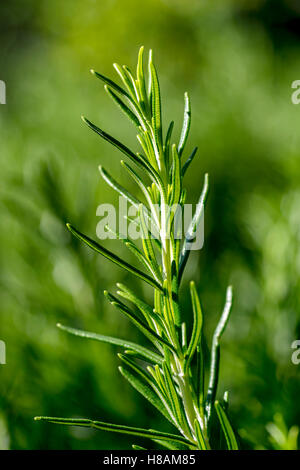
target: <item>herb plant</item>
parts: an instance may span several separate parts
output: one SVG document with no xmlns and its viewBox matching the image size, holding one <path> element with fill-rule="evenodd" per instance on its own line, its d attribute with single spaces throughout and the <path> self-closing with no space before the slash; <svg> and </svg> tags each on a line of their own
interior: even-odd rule
<svg viewBox="0 0 300 470">
<path fill-rule="evenodd" d="M 128 263 L 67 223 L 69 231 L 92 249 L 150 285 L 154 291 L 154 305 L 149 305 L 127 286 L 117 283 L 117 295 L 104 291 L 107 300 L 123 313 L 146 337 L 152 345 L 151 349 L 126 340 L 78 330 L 58 324 L 59 328 L 75 335 L 113 344 L 123 348 L 123 353 L 118 355 L 123 364 L 119 369 L 124 378 L 169 420 L 178 432 L 168 433 L 157 430 L 136 428 L 86 419 L 74 419 L 50 417 L 36 417 L 35 419 L 68 425 L 89 427 L 147 438 L 170 449 L 208 450 L 217 447 L 221 437 L 230 451 L 239 447 L 227 413 L 228 405 L 227 393 L 221 401 L 216 400 L 219 373 L 220 353 L 220 340 L 228 321 L 232 302 L 232 289 L 228 286 L 224 309 L 213 336 L 208 381 L 205 386 L 205 362 L 202 344 L 203 318 L 201 305 L 194 282 L 190 281 L 190 292 L 193 315 L 191 333 L 188 338 L 186 324 L 182 321 L 179 297 L 179 289 L 182 277 L 203 212 L 208 189 L 208 174 L 204 178 L 204 185 L 193 217 L 184 239 L 177 238 L 173 213 L 167 209 L 171 206 L 183 207 L 186 197 L 186 191 L 183 187 L 183 179 L 196 154 L 196 147 L 183 164 L 183 156 L 191 125 L 191 110 L 189 97 L 186 92 L 182 130 L 178 144 L 172 143 L 173 120 L 163 135 L 159 81 L 150 50 L 148 62 L 147 79 L 144 73 L 143 47 L 139 50 L 136 79 L 127 67 L 113 64 L 125 88 L 99 73 L 92 70 L 93 74 L 104 83 L 105 90 L 138 129 L 137 137 L 143 153 L 136 153 L 85 118 L 84 122 L 101 137 L 119 149 L 140 170 L 140 174 L 126 162 L 121 161 L 121 165 L 135 181 L 145 199 L 146 205 L 114 180 L 104 168 L 100 167 L 101 177 L 116 191 L 138 209 L 138 226 L 142 236 L 142 249 L 119 233 L 115 234 L 137 258 L 141 267 L 136 267 Z M 157 228 L 157 237 L 150 233 L 147 222 L 151 219 Z M 134 449 L 142 449 L 134 445 Z"/>
</svg>

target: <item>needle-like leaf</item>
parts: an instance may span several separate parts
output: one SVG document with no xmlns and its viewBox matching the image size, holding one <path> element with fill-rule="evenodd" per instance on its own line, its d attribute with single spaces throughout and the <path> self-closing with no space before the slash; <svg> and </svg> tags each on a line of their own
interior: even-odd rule
<svg viewBox="0 0 300 470">
<path fill-rule="evenodd" d="M 143 182 L 137 173 L 132 169 L 130 165 L 123 161 L 121 161 L 122 166 L 125 168 L 130 175 L 140 188 L 144 195 L 146 200 L 150 207 L 151 213 L 150 217 L 148 217 L 148 221 L 150 221 L 150 231 L 152 228 L 154 232 L 154 229 L 158 230 L 159 224 L 158 214 L 155 205 L 151 199 L 151 195 L 149 191 L 145 186 Z M 146 206 L 145 214 L 149 214 L 148 208 Z M 140 211 L 140 207 L 139 205 L 139 209 Z"/>
<path fill-rule="evenodd" d="M 118 283 L 117 284 L 118 289 L 117 294 L 125 299 L 126 299 L 133 303 L 141 312 L 144 316 L 145 318 L 150 319 L 148 318 L 153 319 L 161 326 L 163 326 L 163 321 L 150 305 L 149 305 L 137 296 L 136 296 L 134 292 L 127 287 L 122 284 Z"/>
<path fill-rule="evenodd" d="M 62 424 L 72 426 L 77 426 L 93 428 L 100 430 L 120 433 L 138 436 L 152 439 L 177 442 L 183 444 L 190 446 L 194 446 L 196 444 L 192 441 L 190 441 L 183 437 L 178 435 L 172 434 L 150 429 L 146 429 L 113 424 L 99 421 L 95 421 L 88 419 L 71 419 L 54 417 L 38 416 L 34 418 L 37 421 L 45 421 L 56 424 Z"/>
<path fill-rule="evenodd" d="M 126 104 L 115 94 L 109 86 L 105 85 L 105 89 L 108 94 L 116 103 L 119 107 L 124 113 L 138 128 L 140 127 L 140 123 L 137 117 L 136 116 Z"/>
<path fill-rule="evenodd" d="M 168 394 L 169 399 L 178 422 L 182 427 L 184 429 L 188 432 L 188 427 L 184 413 L 184 411 L 182 408 L 182 404 L 180 400 L 176 389 L 174 384 L 170 370 L 166 362 L 164 360 L 163 365 L 163 370 L 165 381 L 165 383 Z"/>
<path fill-rule="evenodd" d="M 119 240 L 133 253 L 143 266 L 151 272 L 151 274 L 154 274 L 151 266 L 149 262 L 141 251 L 131 240 L 127 238 L 123 235 L 118 232 L 114 231 L 109 225 L 104 226 L 115 238 Z M 156 281 L 160 282 L 159 278 L 156 278 Z"/>
<path fill-rule="evenodd" d="M 224 308 L 220 319 L 213 335 L 211 357 L 210 372 L 208 388 L 205 408 L 206 408 L 207 419 L 209 420 L 211 415 L 211 409 L 216 397 L 218 382 L 219 375 L 220 353 L 220 339 L 225 329 L 228 322 L 232 304 L 232 287 L 228 286 L 226 293 L 226 299 Z"/>
<path fill-rule="evenodd" d="M 112 253 L 108 250 L 100 245 L 96 242 L 80 232 L 68 223 L 67 227 L 72 234 L 80 240 L 82 241 L 95 251 L 99 253 L 109 260 L 123 268 L 149 284 L 155 288 L 163 291 L 162 287 L 153 279 L 128 263 L 123 260 L 116 255 Z"/>
<path fill-rule="evenodd" d="M 119 367 L 120 372 L 138 392 L 142 394 L 154 407 L 160 411 L 167 420 L 174 424 L 168 413 L 166 409 L 163 405 L 161 400 L 153 390 L 142 377 L 137 375 L 133 373 L 127 368 Z"/>
<path fill-rule="evenodd" d="M 199 447 L 200 450 L 209 450 L 209 447 L 204 437 L 203 432 L 199 423 L 196 419 L 194 423 L 195 432 L 197 440 Z"/>
<path fill-rule="evenodd" d="M 92 69 L 91 72 L 94 75 L 106 84 L 111 88 L 118 92 L 122 96 L 128 100 L 129 104 L 130 104 L 137 115 L 139 119 L 140 123 L 140 125 L 144 125 L 144 120 L 138 107 L 134 99 L 134 97 L 125 90 L 110 79 Z"/>
<path fill-rule="evenodd" d="M 199 200 L 197 204 L 195 213 L 189 226 L 185 237 L 180 256 L 179 275 L 179 280 L 181 280 L 183 272 L 187 262 L 191 249 L 191 245 L 195 238 L 195 234 L 204 211 L 204 206 L 208 192 L 209 186 L 209 178 L 206 172 L 204 179 L 204 183 L 202 191 Z"/>
<path fill-rule="evenodd" d="M 191 154 L 186 161 L 182 167 L 181 173 L 182 177 L 183 178 L 186 172 L 193 160 L 195 156 L 198 149 L 198 147 L 195 147 L 192 152 Z"/>
<path fill-rule="evenodd" d="M 100 165 L 99 166 L 99 171 L 104 181 L 116 191 L 138 210 L 141 203 L 141 202 L 126 189 L 121 185 Z M 147 218 L 150 220 L 151 216 L 149 212 L 145 206 L 144 207 L 144 211 Z"/>
<path fill-rule="evenodd" d="M 148 101 L 145 83 L 144 71 L 143 62 L 144 46 L 142 46 L 139 51 L 138 57 L 137 70 L 137 83 L 139 94 L 142 109 L 146 112 L 148 111 L 147 106 L 147 101 Z"/>
<path fill-rule="evenodd" d="M 92 69 L 91 68 L 91 73 L 101 80 L 110 87 L 112 88 L 120 94 L 122 95 L 128 99 L 130 99 L 130 97 L 126 91 L 121 87 L 115 83 L 115 82 L 101 74 Z"/>
<path fill-rule="evenodd" d="M 167 347 L 174 352 L 175 352 L 174 346 L 166 340 L 160 336 L 154 331 L 146 324 L 134 313 L 123 303 L 114 296 L 106 291 L 104 291 L 104 294 L 108 299 L 111 303 L 113 305 L 125 314 L 142 332 L 151 341 L 155 344 L 158 342 Z"/>
<path fill-rule="evenodd" d="M 171 207 L 174 204 L 179 204 L 182 188 L 182 181 L 181 174 L 180 159 L 176 147 L 175 143 L 172 147 L 172 196 L 170 204 Z"/>
<path fill-rule="evenodd" d="M 143 205 L 141 204 L 139 208 L 139 217 L 141 225 L 142 235 L 142 240 L 144 252 L 147 259 L 157 280 L 158 278 L 161 283 L 162 281 L 161 273 L 159 268 L 154 250 L 151 239 L 150 231 L 148 230 L 145 218 Z"/>
<path fill-rule="evenodd" d="M 163 362 L 161 356 L 150 350 L 133 342 L 122 339 L 99 334 L 87 331 L 81 330 L 66 326 L 62 325 L 58 322 L 57 327 L 60 329 L 70 334 L 84 338 L 95 340 L 100 342 L 107 343 L 127 349 L 131 349 L 135 351 L 139 354 L 146 360 L 150 361 L 152 363 L 159 364 Z"/>
<path fill-rule="evenodd" d="M 184 114 L 182 130 L 178 147 L 178 152 L 179 156 L 181 156 L 183 152 L 189 134 L 191 121 L 191 108 L 190 101 L 187 91 L 184 96 L 185 101 Z"/>
<path fill-rule="evenodd" d="M 133 161 L 136 165 L 145 170 L 148 170 L 147 166 L 141 158 L 139 157 L 127 147 L 116 139 L 92 123 L 87 119 L 83 116 L 82 119 L 88 126 L 91 129 L 105 140 L 110 143 L 117 148 Z"/>
<path fill-rule="evenodd" d="M 215 408 L 225 437 L 228 449 L 229 450 L 239 450 L 238 442 L 237 441 L 236 437 L 228 417 L 224 409 L 221 404 L 217 401 L 215 403 Z"/>
<path fill-rule="evenodd" d="M 197 347 L 197 358 L 196 379 L 196 396 L 198 408 L 202 411 L 202 415 L 203 414 L 204 402 L 204 394 L 205 380 L 205 376 L 204 359 L 201 341 L 201 339 L 200 338 L 200 343 Z"/>
<path fill-rule="evenodd" d="M 171 138 L 174 126 L 174 121 L 171 121 L 171 122 L 167 131 L 164 147 L 165 163 L 166 164 L 167 174 L 169 173 L 170 161 L 169 162 L 170 156 L 170 146 Z"/>
<path fill-rule="evenodd" d="M 194 319 L 193 325 L 193 329 L 191 338 L 186 354 L 186 367 L 188 367 L 192 359 L 197 347 L 200 343 L 201 338 L 202 330 L 203 319 L 201 306 L 200 301 L 193 280 L 190 284 L 190 291 L 192 303 Z"/>
<path fill-rule="evenodd" d="M 131 74 L 124 66 L 122 68 L 119 64 L 115 63 L 113 65 L 127 89 L 131 97 L 136 102 L 138 98 L 136 86 L 133 78 Z"/>
<path fill-rule="evenodd" d="M 126 355 L 119 355 L 120 358 L 133 373 L 139 377 L 145 383 L 149 385 L 155 394 L 160 400 L 162 405 L 160 410 L 167 418 L 171 423 L 177 426 L 177 423 L 172 411 L 164 395 L 161 391 L 154 377 L 153 381 L 153 374 L 149 375 L 143 370 L 133 361 Z M 147 372 L 151 372 L 155 369 L 149 367 Z M 159 367 L 156 364 L 155 368 Z"/>
<path fill-rule="evenodd" d="M 161 109 L 161 105 L 160 88 L 157 74 L 156 69 L 152 61 L 151 60 L 150 66 L 151 80 L 152 88 L 151 92 L 152 96 L 152 108 L 153 124 L 155 137 L 158 149 L 162 150 L 162 132 Z"/>
</svg>

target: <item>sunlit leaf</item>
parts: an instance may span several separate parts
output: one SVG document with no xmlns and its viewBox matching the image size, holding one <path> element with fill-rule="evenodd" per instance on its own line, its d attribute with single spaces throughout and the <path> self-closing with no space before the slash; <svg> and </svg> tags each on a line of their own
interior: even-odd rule
<svg viewBox="0 0 300 470">
<path fill-rule="evenodd" d="M 210 419 L 211 413 L 212 404 L 214 403 L 217 391 L 218 382 L 219 376 L 220 354 L 220 340 L 228 322 L 231 310 L 232 304 L 232 287 L 228 286 L 226 293 L 226 299 L 224 308 L 220 319 L 213 335 L 211 355 L 210 372 L 208 388 L 206 402 L 206 412 L 208 420 Z"/>
<path fill-rule="evenodd" d="M 154 280 L 144 273 L 123 260 L 119 257 L 100 245 L 96 242 L 83 234 L 69 224 L 67 224 L 67 227 L 72 234 L 80 240 L 82 241 L 95 251 L 99 253 L 103 256 L 136 276 L 149 284 L 153 287 L 162 290 L 162 287 Z"/>
<path fill-rule="evenodd" d="M 112 337 L 91 332 L 77 329 L 70 327 L 62 325 L 59 322 L 57 325 L 58 328 L 71 334 L 77 336 L 84 338 L 95 340 L 100 342 L 107 343 L 125 348 L 131 349 L 135 351 L 141 355 L 144 359 L 157 364 L 162 363 L 162 358 L 157 354 L 144 347 L 137 344 L 136 343 L 119 338 Z"/>
<path fill-rule="evenodd" d="M 179 156 L 181 156 L 183 152 L 185 145 L 187 141 L 190 129 L 191 119 L 191 108 L 190 101 L 187 91 L 184 96 L 185 101 L 184 114 L 182 130 L 178 147 L 178 152 Z"/>
</svg>

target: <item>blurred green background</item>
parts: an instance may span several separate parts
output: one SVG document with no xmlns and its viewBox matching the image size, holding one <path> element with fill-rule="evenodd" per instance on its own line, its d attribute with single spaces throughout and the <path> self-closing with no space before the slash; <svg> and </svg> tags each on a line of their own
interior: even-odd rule
<svg viewBox="0 0 300 470">
<path fill-rule="evenodd" d="M 193 119 L 189 150 L 198 145 L 198 155 L 187 175 L 188 202 L 196 202 L 206 170 L 210 174 L 211 186 L 205 217 L 205 246 L 190 259 L 180 296 L 188 316 L 190 309 L 187 287 L 189 279 L 195 278 L 203 304 L 207 346 L 222 308 L 226 286 L 232 282 L 235 293 L 235 301 L 230 324 L 222 340 L 221 380 L 219 394 L 229 389 L 231 417 L 245 448 L 296 448 L 300 416 L 299 385 L 300 367 L 291 363 L 291 343 L 300 337 L 300 255 L 299 251 L 300 203 L 300 107 L 291 103 L 291 83 L 300 78 L 300 8 L 298 0 L 221 0 L 213 2 L 206 0 L 64 0 L 12 0 L 0 5 L 0 78 L 7 84 L 7 105 L 0 105 L 1 205 L 0 257 L 0 338 L 7 344 L 7 365 L 0 366 L 0 449 L 100 449 L 129 448 L 133 439 L 108 433 L 61 427 L 32 421 L 35 415 L 96 418 L 112 422 L 169 430 L 168 425 L 124 380 L 117 371 L 118 361 L 114 347 L 70 336 L 56 329 L 56 322 L 92 331 L 143 341 L 132 326 L 103 299 L 103 288 L 114 291 L 116 280 L 137 287 L 136 280 L 71 239 L 64 226 L 67 221 L 94 237 L 97 220 L 96 209 L 101 202 L 115 202 L 116 196 L 100 179 L 97 167 L 100 163 L 133 192 L 134 186 L 120 169 L 118 152 L 89 131 L 80 120 L 81 113 L 137 150 L 134 131 L 106 95 L 99 81 L 89 74 L 90 67 L 116 79 L 111 63 L 120 62 L 134 68 L 139 47 L 153 48 L 161 83 L 165 122 L 175 118 L 177 136 L 182 122 L 183 94 L 187 89 L 191 95 Z M 150 291 L 141 283 L 137 286 L 147 297 Z M 110 247 L 125 256 L 115 242 L 110 242 Z"/>
</svg>

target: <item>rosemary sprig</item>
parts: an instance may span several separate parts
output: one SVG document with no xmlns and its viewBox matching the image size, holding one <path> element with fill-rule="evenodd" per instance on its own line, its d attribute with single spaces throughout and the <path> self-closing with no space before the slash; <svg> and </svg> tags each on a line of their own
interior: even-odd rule
<svg viewBox="0 0 300 470">
<path fill-rule="evenodd" d="M 107 93 L 138 130 L 137 138 L 143 153 L 136 153 L 87 119 L 83 118 L 88 127 L 109 143 L 116 147 L 134 164 L 136 168 L 122 161 L 122 165 L 133 179 L 145 198 L 146 204 L 123 188 L 107 171 L 99 167 L 101 175 L 108 184 L 138 210 L 138 223 L 142 236 L 142 252 L 130 239 L 121 239 L 120 234 L 114 234 L 138 257 L 147 273 L 120 258 L 69 224 L 67 226 L 71 233 L 95 251 L 147 283 L 154 289 L 154 301 L 152 307 L 126 286 L 117 283 L 117 297 L 105 291 L 106 297 L 141 330 L 152 344 L 150 349 L 126 340 L 78 330 L 58 324 L 59 328 L 77 336 L 110 343 L 124 349 L 119 357 L 123 364 L 119 369 L 123 377 L 169 420 L 177 428 L 178 434 L 173 434 L 100 422 L 88 419 L 73 419 L 48 417 L 35 418 L 54 423 L 88 427 L 146 437 L 168 448 L 184 447 L 188 449 L 210 450 L 216 439 L 212 439 L 210 422 L 213 412 L 218 419 L 229 449 L 238 449 L 237 440 L 227 415 L 227 408 L 216 400 L 219 371 L 220 351 L 220 339 L 228 321 L 232 300 L 232 289 L 228 288 L 224 310 L 213 337 L 208 388 L 205 392 L 205 357 L 202 350 L 203 320 L 202 308 L 194 282 L 189 283 L 193 315 L 191 334 L 188 339 L 186 325 L 182 322 L 179 295 L 179 287 L 190 252 L 190 248 L 202 216 L 209 187 L 208 174 L 204 178 L 204 185 L 191 223 L 184 240 L 177 239 L 173 213 L 168 208 L 173 205 L 183 208 L 186 194 L 182 181 L 195 156 L 197 147 L 183 163 L 191 122 L 191 102 L 186 92 L 182 130 L 178 144 L 172 141 L 173 120 L 164 135 L 160 85 L 151 50 L 149 54 L 147 78 L 143 62 L 144 52 L 143 46 L 139 52 L 136 78 L 127 67 L 113 64 L 123 83 L 124 88 L 96 71 L 91 72 L 103 82 Z M 154 239 L 146 224 L 153 220 L 158 233 L 158 240 Z M 120 297 L 134 304 L 140 314 L 135 313 L 121 301 Z M 145 178 L 141 178 L 135 169 L 140 169 Z"/>
</svg>

